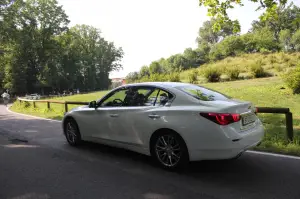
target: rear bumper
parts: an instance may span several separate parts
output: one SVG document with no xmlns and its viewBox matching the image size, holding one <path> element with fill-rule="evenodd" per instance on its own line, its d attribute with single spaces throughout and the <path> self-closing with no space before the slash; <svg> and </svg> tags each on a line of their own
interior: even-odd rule
<svg viewBox="0 0 300 199">
<path fill-rule="evenodd" d="M 190 157 L 190 161 L 207 160 L 230 159 L 235 157 L 242 153 L 248 149 L 258 145 L 260 144 L 263 138 L 264 134 L 264 129 L 260 121 L 259 121 L 257 125 L 254 127 L 246 131 L 240 133 L 240 137 L 237 139 L 233 139 L 229 137 L 224 138 L 223 142 L 218 142 L 218 146 L 205 149 L 201 148 L 197 149 L 189 149 Z"/>
</svg>

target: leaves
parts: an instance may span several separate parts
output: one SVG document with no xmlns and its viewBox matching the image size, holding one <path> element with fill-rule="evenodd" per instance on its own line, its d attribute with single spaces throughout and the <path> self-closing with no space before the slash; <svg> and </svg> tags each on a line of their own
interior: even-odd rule
<svg viewBox="0 0 300 199">
<path fill-rule="evenodd" d="M 215 32 L 217 32 L 221 30 L 226 24 L 231 23 L 233 27 L 233 30 L 235 33 L 240 31 L 240 27 L 237 23 L 233 23 L 231 19 L 230 19 L 228 15 L 227 10 L 235 8 L 237 6 L 243 6 L 241 0 L 226 0 L 222 1 L 216 0 L 199 0 L 199 5 L 207 7 L 208 15 L 216 20 L 216 22 L 213 26 L 214 33 Z M 275 18 L 277 17 L 277 13 L 276 11 L 278 7 L 278 5 L 285 5 L 287 1 L 288 0 L 261 0 L 258 2 L 258 0 L 247 0 L 256 3 L 260 3 L 260 4 L 257 9 L 258 10 L 263 9 L 261 8 L 266 8 L 266 10 L 264 14 L 261 18 L 262 20 L 266 20 L 271 18 Z"/>
<path fill-rule="evenodd" d="M 0 73 L 1 82 L 5 88 L 9 88 L 14 92 L 18 93 L 33 92 L 43 92 L 43 90 L 53 91 L 54 90 L 62 92 L 63 90 L 72 89 L 91 90 L 108 88 L 109 83 L 108 74 L 114 70 L 118 70 L 122 68 L 120 61 L 124 54 L 122 49 L 115 46 L 114 43 L 106 41 L 101 35 L 101 31 L 91 26 L 83 25 L 77 25 L 69 30 L 68 26 L 69 22 L 68 17 L 56 0 L 17 0 L 15 1 L 1 0 L 0 15 L 4 20 L 0 22 L 0 40 L 1 44 L 0 48 L 5 49 L 5 56 L 0 55 L 1 59 L 0 69 L 5 68 L 5 73 Z"/>
</svg>

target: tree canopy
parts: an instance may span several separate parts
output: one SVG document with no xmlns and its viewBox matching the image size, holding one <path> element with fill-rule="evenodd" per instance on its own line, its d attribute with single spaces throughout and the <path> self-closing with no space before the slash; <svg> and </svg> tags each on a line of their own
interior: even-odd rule
<svg viewBox="0 0 300 199">
<path fill-rule="evenodd" d="M 101 31 L 92 26 L 84 25 L 79 25 L 69 28 L 69 21 L 68 17 L 63 9 L 56 0 L 1 0 L 0 9 L 0 48 L 3 53 L 0 54 L 0 88 L 4 89 L 8 89 L 12 92 L 17 93 L 47 92 L 77 89 L 86 90 L 107 89 L 109 84 L 108 72 L 121 69 L 120 61 L 123 56 L 123 49 L 115 47 L 114 43 L 106 41 L 101 35 Z"/>
<path fill-rule="evenodd" d="M 229 18 L 228 14 L 228 10 L 233 8 L 236 6 L 243 6 L 242 0 L 221 0 L 223 1 L 217 0 L 199 0 L 199 5 L 207 7 L 208 12 L 208 16 L 210 16 L 216 19 L 216 23 L 213 26 L 214 31 L 218 31 L 226 24 L 231 23 L 235 32 L 237 32 L 241 29 L 237 21 L 233 21 Z M 264 21 L 268 19 L 277 19 L 278 15 L 277 11 L 279 7 L 284 6 L 287 2 L 287 0 L 246 0 L 252 2 L 259 4 L 256 10 L 265 9 L 265 10 L 264 14 L 260 17 L 262 21 Z"/>
</svg>

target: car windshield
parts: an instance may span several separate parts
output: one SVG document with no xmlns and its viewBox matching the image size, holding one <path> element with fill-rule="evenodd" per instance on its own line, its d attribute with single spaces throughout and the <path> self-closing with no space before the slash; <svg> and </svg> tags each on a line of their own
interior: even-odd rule
<svg viewBox="0 0 300 199">
<path fill-rule="evenodd" d="M 185 85 L 187 86 L 182 86 L 176 87 L 176 88 L 193 97 L 199 100 L 206 101 L 207 101 L 226 100 L 232 98 L 216 91 L 211 90 L 200 86 L 194 85 Z"/>
</svg>

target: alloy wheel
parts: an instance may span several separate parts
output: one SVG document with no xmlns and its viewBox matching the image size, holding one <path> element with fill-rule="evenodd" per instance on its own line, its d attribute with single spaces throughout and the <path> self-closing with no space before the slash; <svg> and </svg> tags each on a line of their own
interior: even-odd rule
<svg viewBox="0 0 300 199">
<path fill-rule="evenodd" d="M 67 126 L 66 131 L 66 136 L 68 140 L 71 144 L 76 144 L 77 135 L 76 132 L 76 127 L 74 127 L 74 122 L 73 124 L 70 120 L 70 122 L 68 122 L 66 128 Z"/>
<path fill-rule="evenodd" d="M 155 145 L 155 150 L 158 160 L 165 166 L 169 167 L 173 167 L 177 165 L 181 158 L 182 153 L 181 150 L 179 141 L 178 141 L 174 135 L 163 135 L 159 137 L 158 138 Z"/>
</svg>

